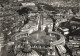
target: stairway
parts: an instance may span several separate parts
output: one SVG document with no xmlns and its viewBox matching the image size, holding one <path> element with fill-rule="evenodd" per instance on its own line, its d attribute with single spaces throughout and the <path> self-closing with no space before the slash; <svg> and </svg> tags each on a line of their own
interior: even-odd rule
<svg viewBox="0 0 80 56">
<path fill-rule="evenodd" d="M 4 37 L 1 37 L 0 35 L 0 56 L 2 56 L 2 49 L 4 42 Z"/>
<path fill-rule="evenodd" d="M 0 47 L 3 47 L 4 41 L 4 37 L 1 37 L 0 35 Z"/>
</svg>

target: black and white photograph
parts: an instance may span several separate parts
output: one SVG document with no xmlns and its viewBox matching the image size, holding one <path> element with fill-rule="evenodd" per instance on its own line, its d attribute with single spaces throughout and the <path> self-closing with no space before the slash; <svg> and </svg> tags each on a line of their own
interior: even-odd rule
<svg viewBox="0 0 80 56">
<path fill-rule="evenodd" d="M 0 0 L 0 56 L 80 56 L 80 0 Z"/>
</svg>

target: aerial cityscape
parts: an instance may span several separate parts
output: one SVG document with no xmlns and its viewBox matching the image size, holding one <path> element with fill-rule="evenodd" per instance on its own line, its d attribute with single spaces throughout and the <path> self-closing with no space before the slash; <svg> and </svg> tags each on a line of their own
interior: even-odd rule
<svg viewBox="0 0 80 56">
<path fill-rule="evenodd" d="M 80 56 L 80 0 L 0 0 L 0 56 Z"/>
</svg>

